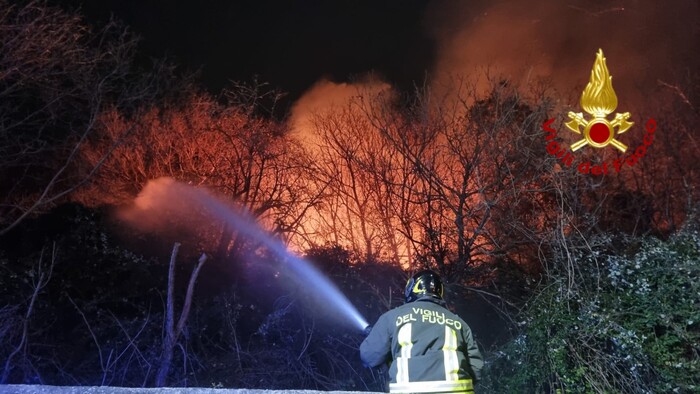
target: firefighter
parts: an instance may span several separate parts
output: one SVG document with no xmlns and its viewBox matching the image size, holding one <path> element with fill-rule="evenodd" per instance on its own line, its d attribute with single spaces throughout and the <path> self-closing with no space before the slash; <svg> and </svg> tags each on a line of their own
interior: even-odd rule
<svg viewBox="0 0 700 394">
<path fill-rule="evenodd" d="M 389 393 L 473 393 L 473 383 L 479 379 L 483 361 L 469 327 L 461 318 L 447 309 L 443 296 L 443 284 L 437 273 L 427 270 L 416 273 L 408 281 L 405 288 L 405 304 L 389 311 L 380 316 L 375 325 L 367 328 L 368 335 L 360 346 L 360 356 L 365 366 L 375 367 L 391 362 L 389 370 L 390 381 Z"/>
</svg>

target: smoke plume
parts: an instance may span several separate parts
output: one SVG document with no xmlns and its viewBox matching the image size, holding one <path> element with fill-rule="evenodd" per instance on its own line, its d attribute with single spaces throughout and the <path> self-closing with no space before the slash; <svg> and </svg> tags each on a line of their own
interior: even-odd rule
<svg viewBox="0 0 700 394">
<path fill-rule="evenodd" d="M 303 141 L 314 142 L 314 118 L 330 114 L 334 111 L 344 111 L 355 100 L 365 97 L 376 97 L 382 94 L 391 95 L 392 87 L 387 83 L 374 76 L 370 76 L 356 83 L 336 83 L 323 78 L 315 84 L 294 104 L 291 112 L 290 125 L 297 138 Z"/>
<path fill-rule="evenodd" d="M 174 238 L 180 242 L 184 239 L 195 240 L 200 246 L 212 248 L 215 244 L 222 227 L 222 221 L 202 202 L 202 198 L 215 198 L 208 190 L 201 188 L 196 188 L 177 181 L 169 177 L 162 177 L 148 182 L 130 206 L 123 208 L 117 212 L 117 217 L 127 223 L 133 228 L 146 233 L 156 233 L 165 238 Z"/>
<path fill-rule="evenodd" d="M 639 99 L 661 86 L 659 80 L 676 85 L 685 75 L 698 69 L 698 20 L 700 2 L 687 0 L 660 2 L 651 0 L 595 1 L 538 1 L 468 2 L 453 0 L 445 0 L 435 4 L 428 13 L 427 22 L 430 32 L 438 44 L 438 59 L 433 72 L 435 89 L 447 89 L 461 78 L 485 88 L 487 75 L 497 78 L 503 77 L 522 87 L 543 79 L 554 87 L 560 95 L 573 96 L 576 101 L 587 81 L 598 48 L 602 48 L 608 60 L 614 86 L 623 103 Z"/>
</svg>

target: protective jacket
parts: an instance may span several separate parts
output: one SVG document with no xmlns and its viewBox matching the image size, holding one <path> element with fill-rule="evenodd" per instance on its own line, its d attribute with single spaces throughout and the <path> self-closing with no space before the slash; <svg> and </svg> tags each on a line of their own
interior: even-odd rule
<svg viewBox="0 0 700 394">
<path fill-rule="evenodd" d="M 458 316 L 448 310 L 442 300 L 428 296 L 395 308 L 381 315 L 360 347 L 360 355 L 364 364 L 369 367 L 375 367 L 391 361 L 389 372 L 390 378 L 389 392 L 394 393 L 435 393 L 450 392 L 469 393 L 473 392 L 472 380 L 478 380 L 483 366 L 483 360 L 467 324 Z"/>
</svg>

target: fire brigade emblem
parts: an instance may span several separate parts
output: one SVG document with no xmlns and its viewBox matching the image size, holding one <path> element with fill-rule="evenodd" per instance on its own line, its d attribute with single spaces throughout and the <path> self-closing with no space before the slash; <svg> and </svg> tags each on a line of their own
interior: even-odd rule
<svg viewBox="0 0 700 394">
<path fill-rule="evenodd" d="M 583 138 L 571 145 L 571 151 L 575 151 L 587 145 L 597 148 L 603 148 L 610 144 L 624 153 L 627 149 L 626 145 L 619 141 L 614 137 L 627 131 L 635 123 L 627 121 L 631 116 L 629 112 L 617 113 L 612 121 L 608 121 L 607 116 L 615 110 L 618 104 L 616 95 L 612 86 L 612 77 L 609 73 L 603 53 L 601 48 L 597 53 L 589 82 L 585 88 L 581 97 L 580 104 L 584 111 L 593 116 L 592 120 L 587 120 L 582 113 L 569 112 L 568 116 L 571 120 L 565 124 L 571 130 L 580 135 L 583 128 Z"/>
</svg>

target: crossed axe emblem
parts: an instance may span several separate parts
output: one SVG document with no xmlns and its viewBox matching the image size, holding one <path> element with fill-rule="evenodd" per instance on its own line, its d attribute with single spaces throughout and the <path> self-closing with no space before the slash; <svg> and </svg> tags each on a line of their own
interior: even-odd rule
<svg viewBox="0 0 700 394">
<path fill-rule="evenodd" d="M 590 121 L 586 120 L 582 113 L 569 112 L 568 115 L 571 121 L 564 123 L 568 128 L 577 134 L 581 134 L 581 127 L 583 127 L 583 138 L 570 146 L 572 152 L 577 150 L 589 144 L 594 147 L 601 148 L 611 144 L 624 153 L 628 147 L 625 144 L 615 139 L 616 134 L 621 134 L 628 130 L 634 123 L 627 120 L 631 117 L 630 112 L 620 113 L 616 113 L 615 117 L 612 121 L 608 121 L 605 117 L 596 116 Z"/>
</svg>

